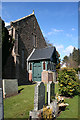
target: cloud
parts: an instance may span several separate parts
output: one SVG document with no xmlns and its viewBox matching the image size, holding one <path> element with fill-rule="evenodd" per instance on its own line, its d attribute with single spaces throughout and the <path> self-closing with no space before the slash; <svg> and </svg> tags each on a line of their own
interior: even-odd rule
<svg viewBox="0 0 80 120">
<path fill-rule="evenodd" d="M 72 31 L 75 31 L 75 28 L 72 28 Z"/>
<path fill-rule="evenodd" d="M 5 26 L 7 26 L 11 24 L 9 22 L 5 22 Z"/>
<path fill-rule="evenodd" d="M 54 45 L 58 51 L 65 48 L 64 47 L 61 43 L 61 45 Z"/>
<path fill-rule="evenodd" d="M 72 53 L 74 48 L 74 46 L 70 45 L 66 47 L 65 48 L 63 44 L 57 45 L 59 44 L 54 44 L 54 46 L 55 46 L 57 51 L 59 52 L 61 59 L 63 59 L 63 57 L 67 55 L 67 56 L 71 55 L 69 54 Z"/>
<path fill-rule="evenodd" d="M 52 29 L 51 31 L 47 33 L 47 35 L 51 35 L 59 32 L 63 32 L 65 30 L 59 29 Z"/>
<path fill-rule="evenodd" d="M 72 34 L 66 34 L 67 37 L 72 37 Z"/>
<path fill-rule="evenodd" d="M 0 2 L 0 11 L 2 8 L 2 6 Z"/>
<path fill-rule="evenodd" d="M 48 32 L 47 35 L 51 35 L 55 33 L 52 32 Z"/>
<path fill-rule="evenodd" d="M 63 30 L 53 29 L 54 32 L 61 32 L 65 30 Z"/>
<path fill-rule="evenodd" d="M 63 52 L 65 53 L 65 55 L 69 56 L 69 54 L 73 52 L 74 46 L 71 45 L 69 46 L 66 48 L 65 48 Z"/>
</svg>

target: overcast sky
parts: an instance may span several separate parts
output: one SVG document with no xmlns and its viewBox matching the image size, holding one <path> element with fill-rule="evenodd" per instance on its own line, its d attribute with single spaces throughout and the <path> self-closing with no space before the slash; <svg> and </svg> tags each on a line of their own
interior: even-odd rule
<svg viewBox="0 0 80 120">
<path fill-rule="evenodd" d="M 11 3 L 7 2 L 6 3 L 2 3 L 2 18 L 6 23 L 7 26 L 10 22 L 18 19 L 28 15 L 32 13 L 34 9 L 35 13 L 35 15 L 42 31 L 45 38 L 46 37 L 49 41 L 49 42 L 53 44 L 56 48 L 60 54 L 61 58 L 62 59 L 65 55 L 69 55 L 72 51 L 74 47 L 78 48 L 78 2 L 39 2 L 41 3 L 32 2 L 28 3 L 30 2 L 12 2 Z"/>
</svg>

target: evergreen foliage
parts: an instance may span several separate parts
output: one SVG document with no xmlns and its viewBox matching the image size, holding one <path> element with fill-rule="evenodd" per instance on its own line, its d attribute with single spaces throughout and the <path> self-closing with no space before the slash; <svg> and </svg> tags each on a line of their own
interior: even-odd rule
<svg viewBox="0 0 80 120">
<path fill-rule="evenodd" d="M 63 69 L 59 71 L 58 77 L 59 85 L 59 91 L 61 95 L 69 96 L 73 96 L 79 94 L 80 94 L 80 84 L 78 82 L 78 76 L 76 75 L 76 71 L 72 68 L 63 68 Z"/>
</svg>

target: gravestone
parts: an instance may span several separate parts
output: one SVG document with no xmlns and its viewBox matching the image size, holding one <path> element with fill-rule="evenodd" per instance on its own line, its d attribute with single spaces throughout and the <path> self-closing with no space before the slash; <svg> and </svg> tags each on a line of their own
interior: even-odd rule
<svg viewBox="0 0 80 120">
<path fill-rule="evenodd" d="M 57 71 L 53 71 L 53 82 L 56 82 L 56 76 L 57 78 L 56 72 Z"/>
<path fill-rule="evenodd" d="M 53 81 L 50 85 L 50 99 L 52 100 L 55 96 L 55 85 Z"/>
<path fill-rule="evenodd" d="M 47 103 L 49 106 L 52 100 L 55 96 L 55 86 L 54 82 L 49 82 L 47 85 Z"/>
<path fill-rule="evenodd" d="M 59 110 L 59 106 L 57 104 L 57 100 L 55 100 L 51 103 L 50 108 L 52 108 L 52 111 L 55 118 L 58 114 Z"/>
<path fill-rule="evenodd" d="M 50 81 L 47 85 L 47 105 L 50 105 Z"/>
<path fill-rule="evenodd" d="M 15 95 L 18 93 L 18 80 L 16 79 L 4 79 L 2 80 L 3 84 L 3 91 L 4 97 L 3 95 L 4 98 L 8 96 Z"/>
<path fill-rule="evenodd" d="M 78 71 L 78 77 L 80 81 L 80 71 Z"/>
<path fill-rule="evenodd" d="M 0 88 L 0 120 L 2 120 L 3 116 L 3 111 L 2 98 L 2 88 Z"/>
<path fill-rule="evenodd" d="M 35 87 L 34 101 L 34 111 L 35 111 L 39 110 L 43 108 L 43 105 L 45 105 L 45 87 L 43 82 L 41 82 L 37 83 L 37 85 Z"/>
</svg>

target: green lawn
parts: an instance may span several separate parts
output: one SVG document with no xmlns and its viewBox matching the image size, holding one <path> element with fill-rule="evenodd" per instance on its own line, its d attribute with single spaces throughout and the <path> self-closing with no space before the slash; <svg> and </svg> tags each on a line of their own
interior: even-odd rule
<svg viewBox="0 0 80 120">
<path fill-rule="evenodd" d="M 34 107 L 34 89 L 36 84 L 32 85 L 28 85 L 20 86 L 19 87 L 18 89 L 20 89 L 18 90 L 23 89 L 20 94 L 19 94 L 15 96 L 9 97 L 11 98 L 6 98 L 4 101 L 4 118 L 29 118 L 29 111 L 33 109 Z M 61 112 L 60 116 L 57 118 L 77 118 L 78 114 L 78 96 L 73 97 L 75 98 L 70 99 L 66 99 L 66 102 L 70 104 L 69 105 L 66 109 L 66 110 Z M 57 94 L 58 90 L 58 86 L 56 83 L 55 87 L 55 91 Z M 45 100 L 46 102 L 46 97 Z"/>
<path fill-rule="evenodd" d="M 23 89 L 20 94 L 19 94 L 15 96 L 13 96 L 4 100 L 4 118 L 28 118 L 29 116 L 29 111 L 33 109 L 34 107 L 34 90 L 35 84 L 33 85 L 27 85 L 21 86 L 20 85 L 19 90 L 22 89 Z"/>
<path fill-rule="evenodd" d="M 18 90 L 23 89 L 19 95 L 18 93 L 18 95 L 7 98 L 4 100 L 4 118 L 29 118 L 29 111 L 33 109 L 34 107 L 34 92 L 35 86 L 36 84 L 32 85 L 28 85 L 20 86 L 19 85 Z M 47 98 L 46 92 L 45 93 L 45 103 L 46 101 L 46 96 Z M 45 84 L 45 92 L 47 90 L 47 88 Z"/>
<path fill-rule="evenodd" d="M 78 118 L 78 96 L 76 96 L 74 97 L 69 99 L 65 99 L 65 103 L 66 102 L 70 105 L 68 106 L 67 106 L 65 110 L 64 112 L 63 110 L 58 118 Z"/>
<path fill-rule="evenodd" d="M 78 110 L 79 106 L 78 108 L 79 102 L 79 96 L 78 95 L 74 97 L 69 99 L 64 99 L 66 100 L 64 101 L 70 105 L 66 107 L 65 111 L 61 111 L 61 112 L 58 118 L 60 119 L 61 118 L 78 118 Z M 56 84 L 55 88 L 55 92 L 58 93 L 58 84 Z"/>
</svg>

